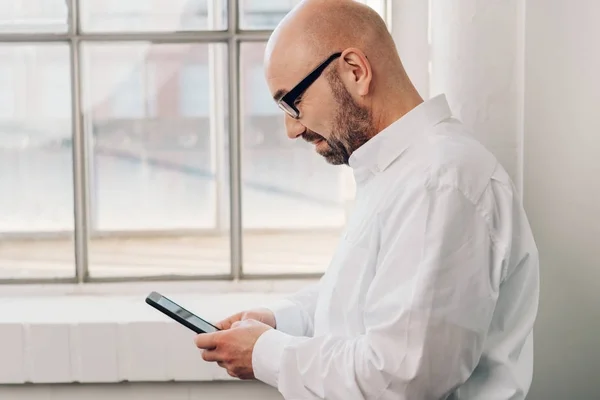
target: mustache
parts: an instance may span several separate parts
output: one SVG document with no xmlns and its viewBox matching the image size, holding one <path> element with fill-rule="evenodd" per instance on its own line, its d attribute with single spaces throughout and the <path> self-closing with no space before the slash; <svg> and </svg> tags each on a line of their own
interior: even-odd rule
<svg viewBox="0 0 600 400">
<path fill-rule="evenodd" d="M 307 129 L 305 133 L 302 134 L 302 138 L 306 141 L 310 143 L 317 142 L 315 141 L 321 140 L 325 140 L 325 138 L 317 133 L 313 131 Z"/>
</svg>

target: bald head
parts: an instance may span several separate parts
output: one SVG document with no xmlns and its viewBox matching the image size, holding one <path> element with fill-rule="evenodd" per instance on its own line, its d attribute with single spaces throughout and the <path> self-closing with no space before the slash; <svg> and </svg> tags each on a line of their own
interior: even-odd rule
<svg viewBox="0 0 600 400">
<path fill-rule="evenodd" d="M 392 80 L 397 80 L 404 77 L 404 71 L 393 40 L 383 19 L 371 8 L 354 0 L 304 0 L 293 9 L 282 21 L 274 31 L 268 43 L 265 54 L 268 76 L 271 68 L 281 67 L 286 70 L 310 67 L 335 52 L 350 48 L 356 48 L 364 53 L 376 73 L 383 73 Z"/>
</svg>

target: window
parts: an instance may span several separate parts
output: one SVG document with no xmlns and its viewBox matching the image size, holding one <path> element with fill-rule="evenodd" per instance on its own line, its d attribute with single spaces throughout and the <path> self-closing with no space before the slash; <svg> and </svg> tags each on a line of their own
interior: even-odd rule
<svg viewBox="0 0 600 400">
<path fill-rule="evenodd" d="M 153 44 L 146 42 L 122 43 L 84 43 L 82 48 L 83 64 L 83 96 L 87 105 L 84 114 L 87 138 L 92 139 L 90 157 L 93 162 L 90 169 L 91 235 L 89 246 L 89 272 L 91 277 L 110 278 L 170 274 L 182 276 L 209 274 L 226 275 L 229 271 L 229 241 L 226 228 L 217 229 L 217 213 L 224 204 L 217 199 L 217 189 L 228 184 L 227 176 L 215 173 L 213 166 L 217 161 L 217 145 L 222 147 L 225 121 L 215 121 L 209 112 L 210 98 L 208 68 L 210 50 L 222 44 Z"/>
<path fill-rule="evenodd" d="M 209 102 L 211 98 L 207 95 L 210 92 L 208 64 L 190 64 L 188 65 L 183 65 L 180 74 L 179 90 L 180 96 L 179 102 L 181 115 L 185 117 L 202 117 L 206 118 L 209 116 L 210 108 Z"/>
<path fill-rule="evenodd" d="M 296 5 L 301 2 L 298 0 L 240 0 L 240 24 L 243 29 L 273 29 L 286 14 Z"/>
<path fill-rule="evenodd" d="M 70 123 L 71 107 L 70 77 L 65 68 L 64 61 L 61 64 L 60 60 L 50 60 L 48 64 L 41 69 L 39 91 L 40 89 L 40 104 L 39 109 L 40 115 L 52 120 Z"/>
<path fill-rule="evenodd" d="M 75 270 L 73 246 L 73 163 L 71 143 L 71 111 L 69 47 L 65 44 L 19 44 L 0 44 L 0 161 L 0 234 L 6 237 L 0 249 L 0 278 L 48 279 L 72 277 Z M 32 240 L 60 235 L 61 241 Z M 51 97 L 53 105 L 44 111 Z M 66 86 L 58 87 L 55 82 L 59 83 Z M 35 253 L 31 249 L 35 242 Z"/>
<path fill-rule="evenodd" d="M 271 97 L 265 78 L 262 62 L 259 62 L 247 67 L 248 75 L 243 77 L 244 82 L 246 89 L 244 95 L 244 101 L 248 108 L 247 112 L 253 116 L 258 117 L 262 117 L 269 116 L 273 117 L 280 116 L 280 109 Z M 263 46 L 258 46 L 258 51 L 264 51 Z M 253 45 L 246 45 L 245 48 Z"/>
<path fill-rule="evenodd" d="M 226 30 L 227 11 L 226 10 L 227 0 L 111 0 L 79 0 L 81 8 L 82 20 L 82 27 L 85 32 L 174 32 L 208 30 Z"/>
<path fill-rule="evenodd" d="M 144 70 L 139 67 L 134 67 L 127 71 L 121 76 L 117 77 L 116 87 L 111 100 L 112 110 L 112 117 L 117 118 L 128 119 L 141 118 L 145 117 L 147 113 L 145 106 L 144 91 Z M 115 71 L 124 70 L 123 66 L 115 65 Z"/>
<path fill-rule="evenodd" d="M 263 73 L 264 46 L 270 32 L 299 0 L 77 0 L 78 12 L 69 12 L 71 1 L 55 0 L 0 1 L 0 106 L 0 171 L 11 171 L 0 175 L 0 234 L 4 235 L 0 253 L 1 281 L 26 282 L 42 280 L 88 282 L 152 279 L 229 279 L 305 275 L 317 276 L 324 271 L 345 220 L 349 194 L 348 168 L 328 166 L 308 145 L 285 138 L 282 114 L 270 97 Z M 385 15 L 387 0 L 361 0 Z M 231 18 L 238 26 L 227 26 Z"/>
<path fill-rule="evenodd" d="M 0 3 L 0 33 L 62 33 L 67 32 L 68 28 L 67 18 L 68 14 L 67 1 L 63 0 L 21 0 L 17 1 L 3 0 Z"/>
</svg>

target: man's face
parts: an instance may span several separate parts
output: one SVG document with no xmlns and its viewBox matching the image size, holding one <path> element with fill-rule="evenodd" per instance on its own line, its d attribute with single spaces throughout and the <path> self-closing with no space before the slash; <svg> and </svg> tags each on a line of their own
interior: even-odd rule
<svg viewBox="0 0 600 400">
<path fill-rule="evenodd" d="M 352 153 L 369 140 L 374 134 L 374 127 L 370 112 L 367 108 L 356 103 L 344 85 L 334 68 L 325 75 L 331 88 L 333 99 L 335 103 L 333 110 L 333 120 L 331 124 L 331 129 L 326 138 L 319 134 L 308 129 L 302 137 L 310 142 L 319 139 L 325 143 L 322 146 L 317 148 L 317 152 L 325 158 L 329 163 L 334 165 L 347 164 Z"/>
<path fill-rule="evenodd" d="M 300 112 L 300 119 L 295 119 L 286 114 L 286 128 L 288 136 L 294 139 L 300 137 L 310 143 L 314 144 L 317 152 L 325 158 L 327 162 L 334 165 L 347 164 L 352 153 L 376 134 L 370 111 L 364 106 L 357 103 L 345 86 L 334 65 L 330 65 L 323 73 L 299 98 L 295 104 Z M 284 79 L 268 79 L 272 90 L 279 90 L 278 85 L 289 88 L 294 86 L 303 77 L 299 74 L 294 78 L 286 74 Z"/>
</svg>

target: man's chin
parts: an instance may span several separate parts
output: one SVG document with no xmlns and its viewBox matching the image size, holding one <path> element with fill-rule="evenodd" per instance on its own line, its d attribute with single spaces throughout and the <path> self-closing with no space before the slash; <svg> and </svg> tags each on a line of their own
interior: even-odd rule
<svg viewBox="0 0 600 400">
<path fill-rule="evenodd" d="M 326 161 L 331 165 L 337 166 L 342 165 L 348 164 L 342 160 L 338 158 L 334 159 L 327 159 L 326 157 Z"/>
<path fill-rule="evenodd" d="M 322 152 L 318 152 L 321 156 L 325 158 L 326 162 L 332 165 L 341 165 L 346 163 L 344 159 L 340 155 L 333 153 L 330 151 L 326 151 Z"/>
<path fill-rule="evenodd" d="M 347 159 L 346 161 L 342 153 L 338 151 L 334 151 L 334 150 L 328 142 L 323 141 L 316 144 L 316 152 L 324 158 L 325 158 L 326 162 L 332 165 L 340 165 L 347 164 Z"/>
</svg>

